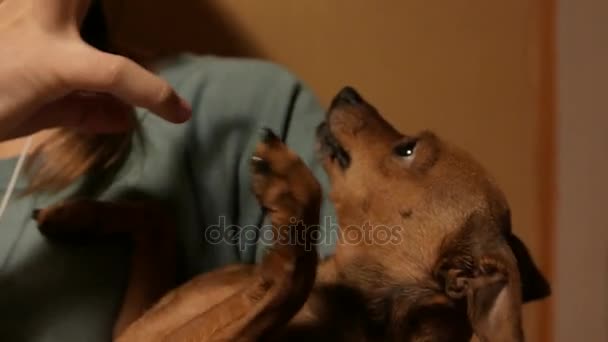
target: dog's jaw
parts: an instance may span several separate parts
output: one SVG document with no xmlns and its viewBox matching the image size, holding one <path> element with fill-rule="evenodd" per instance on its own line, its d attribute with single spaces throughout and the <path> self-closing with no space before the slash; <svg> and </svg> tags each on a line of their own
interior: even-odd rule
<svg viewBox="0 0 608 342">
<path fill-rule="evenodd" d="M 351 162 L 351 158 L 348 152 L 344 149 L 330 129 L 329 125 L 326 120 L 318 126 L 317 131 L 318 152 L 321 158 L 332 164 L 336 164 L 343 170 L 347 169 Z"/>
</svg>

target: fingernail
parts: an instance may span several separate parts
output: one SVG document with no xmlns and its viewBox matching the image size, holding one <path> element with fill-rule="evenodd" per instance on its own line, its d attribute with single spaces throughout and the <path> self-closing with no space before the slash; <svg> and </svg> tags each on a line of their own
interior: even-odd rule
<svg viewBox="0 0 608 342">
<path fill-rule="evenodd" d="M 190 104 L 187 101 L 180 97 L 179 104 L 180 109 L 179 110 L 179 118 L 182 122 L 186 121 L 190 119 L 192 115 L 192 108 Z"/>
</svg>

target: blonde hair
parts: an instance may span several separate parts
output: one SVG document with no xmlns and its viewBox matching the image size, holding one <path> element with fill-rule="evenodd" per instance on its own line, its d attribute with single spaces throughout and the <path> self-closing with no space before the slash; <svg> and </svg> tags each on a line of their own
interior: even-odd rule
<svg viewBox="0 0 608 342">
<path fill-rule="evenodd" d="M 50 193 L 59 192 L 84 177 L 83 182 L 78 192 L 94 195 L 107 187 L 112 181 L 130 154 L 135 138 L 142 135 L 140 127 L 136 127 L 124 133 L 95 135 L 86 134 L 73 129 L 61 129 L 49 136 L 46 141 L 38 146 L 29 157 L 25 165 L 26 174 L 29 182 L 24 194 L 38 193 L 42 192 Z"/>
</svg>

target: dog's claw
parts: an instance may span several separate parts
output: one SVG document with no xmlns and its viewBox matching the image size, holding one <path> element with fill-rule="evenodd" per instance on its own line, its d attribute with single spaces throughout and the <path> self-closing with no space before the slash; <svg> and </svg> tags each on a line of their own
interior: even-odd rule
<svg viewBox="0 0 608 342">
<path fill-rule="evenodd" d="M 40 209 L 34 209 L 31 214 L 31 218 L 37 221 L 39 217 L 42 210 Z"/>
<path fill-rule="evenodd" d="M 262 142 L 266 143 L 270 143 L 278 141 L 280 141 L 280 139 L 270 128 L 266 127 L 262 128 L 260 133 L 261 139 Z"/>
<path fill-rule="evenodd" d="M 270 172 L 271 171 L 270 164 L 265 160 L 259 157 L 254 155 L 255 156 L 252 156 L 250 161 L 253 172 L 258 173 L 265 174 Z"/>
</svg>

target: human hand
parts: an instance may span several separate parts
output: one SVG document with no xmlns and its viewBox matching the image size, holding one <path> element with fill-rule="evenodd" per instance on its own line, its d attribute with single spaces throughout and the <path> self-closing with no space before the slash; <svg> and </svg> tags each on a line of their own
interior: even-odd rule
<svg viewBox="0 0 608 342">
<path fill-rule="evenodd" d="M 30 134 L 42 129 L 59 126 L 72 127 L 91 133 L 107 133 L 124 131 L 132 126 L 131 117 L 132 106 L 144 107 L 171 122 L 178 123 L 188 120 L 191 115 L 191 110 L 188 104 L 180 98 L 169 84 L 127 58 L 99 51 L 83 41 L 79 33 L 79 26 L 90 4 L 90 0 L 0 0 L 0 91 L 0 141 Z"/>
</svg>

